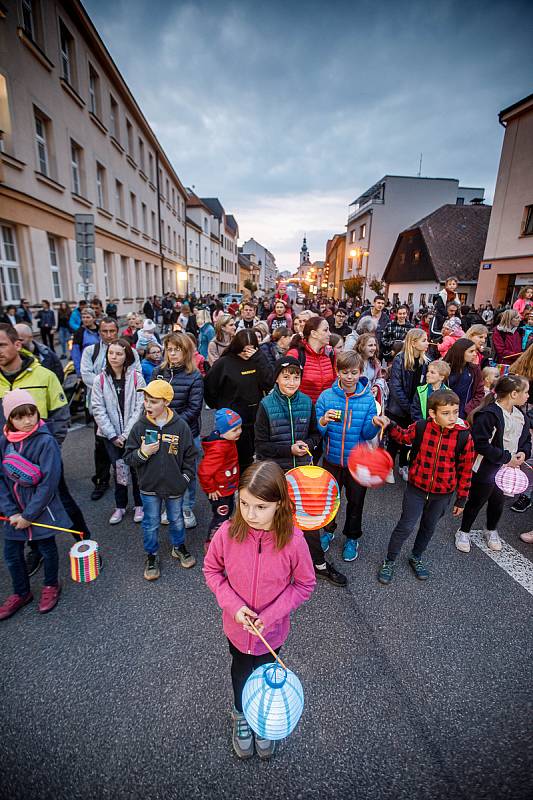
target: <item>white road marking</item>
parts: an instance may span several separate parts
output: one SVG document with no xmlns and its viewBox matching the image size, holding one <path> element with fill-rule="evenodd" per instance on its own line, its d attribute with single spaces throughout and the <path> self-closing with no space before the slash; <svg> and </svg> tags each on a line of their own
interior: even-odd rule
<svg viewBox="0 0 533 800">
<path fill-rule="evenodd" d="M 486 541 L 481 530 L 471 531 L 471 541 L 504 570 L 509 575 L 533 596 L 533 563 L 507 543 L 500 537 L 502 544 L 502 550 L 498 552 L 493 551 L 488 548 Z"/>
<path fill-rule="evenodd" d="M 87 428 L 88 426 L 84 423 L 76 423 L 69 427 L 68 431 L 71 432 L 78 430 Z"/>
</svg>

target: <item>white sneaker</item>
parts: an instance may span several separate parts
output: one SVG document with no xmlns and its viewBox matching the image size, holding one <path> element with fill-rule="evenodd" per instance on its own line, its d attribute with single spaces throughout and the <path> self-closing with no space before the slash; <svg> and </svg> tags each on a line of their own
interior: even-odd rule
<svg viewBox="0 0 533 800">
<path fill-rule="evenodd" d="M 109 524 L 114 525 L 120 523 L 123 519 L 125 515 L 126 511 L 125 509 L 120 509 L 116 508 L 109 520 Z"/>
<path fill-rule="evenodd" d="M 408 478 L 408 468 L 409 467 L 405 466 L 403 467 L 399 467 L 399 473 L 402 479 L 407 482 Z"/>
<path fill-rule="evenodd" d="M 183 509 L 184 526 L 187 529 L 193 528 L 197 526 L 197 521 L 194 512 L 190 509 Z"/>
<path fill-rule="evenodd" d="M 167 516 L 167 514 L 166 509 L 161 512 L 160 522 L 164 525 L 168 525 L 169 523 Z"/>
<path fill-rule="evenodd" d="M 395 484 L 394 470 L 391 470 L 385 479 L 385 482 L 389 484 Z"/>
<path fill-rule="evenodd" d="M 134 509 L 134 516 L 133 518 L 135 523 L 139 523 L 143 521 L 144 515 L 144 511 L 142 506 L 138 507 L 136 506 Z"/>
<path fill-rule="evenodd" d="M 455 545 L 458 550 L 465 553 L 469 553 L 471 549 L 470 534 L 462 531 L 458 530 L 455 535 Z"/>
<path fill-rule="evenodd" d="M 484 533 L 489 549 L 493 551 L 502 551 L 502 543 L 498 534 L 497 530 L 485 530 Z"/>
</svg>

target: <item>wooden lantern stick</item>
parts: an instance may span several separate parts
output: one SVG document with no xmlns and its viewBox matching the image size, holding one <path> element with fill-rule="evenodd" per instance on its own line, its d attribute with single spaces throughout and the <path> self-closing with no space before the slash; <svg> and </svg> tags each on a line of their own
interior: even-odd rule
<svg viewBox="0 0 533 800">
<path fill-rule="evenodd" d="M 250 617 L 246 617 L 250 626 L 265 646 L 284 670 L 287 671 L 287 667 L 259 631 L 254 624 Z"/>
<path fill-rule="evenodd" d="M 32 522 L 30 527 L 34 526 L 65 532 L 73 534 L 79 536 L 83 537 L 85 535 L 84 532 L 72 530 L 70 529 L 61 527 Z M 9 521 L 9 517 L 4 516 L 0 516 L 0 520 Z"/>
</svg>

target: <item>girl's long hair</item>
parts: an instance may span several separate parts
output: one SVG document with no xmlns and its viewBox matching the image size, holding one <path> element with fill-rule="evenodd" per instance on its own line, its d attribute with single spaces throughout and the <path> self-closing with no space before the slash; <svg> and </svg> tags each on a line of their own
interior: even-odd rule
<svg viewBox="0 0 533 800">
<path fill-rule="evenodd" d="M 518 326 L 519 323 L 515 325 L 513 324 L 513 320 L 520 319 L 520 316 L 519 312 L 513 309 L 508 309 L 502 313 L 499 321 L 497 327 L 498 330 L 509 333 L 514 332 Z"/>
<path fill-rule="evenodd" d="M 365 357 L 363 353 L 363 348 L 367 345 L 368 341 L 373 339 L 378 344 L 376 336 L 374 333 L 364 333 L 358 338 L 354 348 L 355 352 L 359 354 L 363 360 L 364 363 Z M 374 357 L 368 360 L 371 367 L 376 370 L 380 368 L 380 364 L 379 360 L 375 354 Z M 376 348 L 376 353 L 378 352 L 378 348 Z"/>
<path fill-rule="evenodd" d="M 217 318 L 215 324 L 215 337 L 217 341 L 223 341 L 225 335 L 222 329 L 229 322 L 234 319 L 231 315 L 226 313 L 221 313 Z"/>
<path fill-rule="evenodd" d="M 324 320 L 324 318 L 320 316 L 313 316 L 306 321 L 303 330 L 302 334 L 295 334 L 290 343 L 290 349 L 295 348 L 302 349 L 304 344 L 309 338 L 311 332 L 317 330 L 320 325 Z"/>
<path fill-rule="evenodd" d="M 272 461 L 260 461 L 247 468 L 240 478 L 239 485 L 239 491 L 246 489 L 255 497 L 267 502 L 275 502 L 280 503 L 275 513 L 272 531 L 277 549 L 281 550 L 290 540 L 293 534 L 294 524 L 294 505 L 288 494 L 287 482 L 283 471 L 278 464 Z M 240 511 L 240 504 L 238 500 L 235 514 L 230 524 L 229 535 L 239 542 L 243 542 L 247 537 L 249 528 Z"/>
<path fill-rule="evenodd" d="M 529 382 L 527 378 L 522 375 L 512 374 L 508 374 L 499 378 L 491 391 L 486 395 L 482 401 L 470 414 L 466 421 L 472 426 L 475 415 L 496 399 L 503 399 L 514 391 L 519 391 L 526 386 L 529 387 Z"/>
<path fill-rule="evenodd" d="M 125 361 L 122 368 L 122 377 L 126 374 L 128 367 L 132 365 L 135 359 L 132 347 L 128 340 L 125 338 L 119 338 L 108 346 L 106 353 L 105 362 L 106 364 L 105 369 L 106 373 L 112 376 L 114 372 L 109 362 L 109 351 L 111 346 L 118 345 L 125 351 Z"/>
<path fill-rule="evenodd" d="M 452 375 L 461 373 L 465 367 L 464 353 L 473 346 L 475 346 L 473 341 L 464 337 L 457 340 L 449 349 L 444 359 L 450 366 L 450 374 Z"/>
<path fill-rule="evenodd" d="M 533 381 L 533 344 L 531 344 L 515 361 L 511 366 L 509 372 L 512 374 L 522 375 L 530 381 Z"/>
<path fill-rule="evenodd" d="M 185 334 L 181 332 L 170 332 L 164 339 L 164 356 L 161 364 L 160 369 L 173 369 L 168 358 L 168 345 L 172 344 L 180 348 L 183 356 L 183 365 L 187 374 L 190 374 L 197 369 L 194 359 L 194 345 L 190 338 Z"/>
<path fill-rule="evenodd" d="M 414 348 L 414 342 L 419 340 L 427 336 L 426 332 L 422 329 L 415 328 L 408 331 L 404 340 L 401 352 L 404 354 L 404 365 L 407 370 L 414 370 L 416 355 Z M 422 360 L 425 361 L 425 355 L 422 353 Z"/>
<path fill-rule="evenodd" d="M 259 349 L 259 344 L 257 336 L 253 330 L 247 329 L 242 329 L 238 331 L 229 344 L 222 353 L 220 357 L 223 357 L 231 354 L 238 355 L 243 351 L 246 346 L 253 346 L 256 350 Z"/>
</svg>

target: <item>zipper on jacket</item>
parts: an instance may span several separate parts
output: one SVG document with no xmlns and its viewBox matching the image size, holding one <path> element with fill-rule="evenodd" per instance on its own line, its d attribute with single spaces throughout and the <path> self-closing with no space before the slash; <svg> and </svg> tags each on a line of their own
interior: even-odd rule
<svg viewBox="0 0 533 800">
<path fill-rule="evenodd" d="M 435 457 L 433 469 L 430 483 L 427 495 L 426 496 L 426 500 L 429 500 L 429 495 L 433 486 L 434 479 L 437 466 L 439 453 L 443 435 L 443 430 L 441 429 Z"/>
<path fill-rule="evenodd" d="M 262 551 L 262 533 L 259 539 L 257 551 L 257 556 L 254 560 L 254 565 L 252 583 L 252 610 L 255 610 L 257 592 L 257 588 L 259 576 L 259 557 Z M 247 652 L 249 656 L 252 654 L 252 634 L 249 633 L 248 648 Z"/>
<path fill-rule="evenodd" d="M 287 398 L 288 404 L 289 417 L 291 429 L 291 443 L 293 444 L 295 443 L 294 434 L 294 430 L 292 412 L 291 398 Z M 293 464 L 295 468 L 297 467 L 295 454 L 292 454 L 293 458 Z"/>
<path fill-rule="evenodd" d="M 344 452 L 344 448 L 346 431 L 346 427 L 348 420 L 348 416 L 349 402 L 348 397 L 345 393 L 345 403 L 344 422 L 342 435 L 341 446 L 341 453 L 340 466 L 344 466 L 343 462 Z"/>
</svg>

